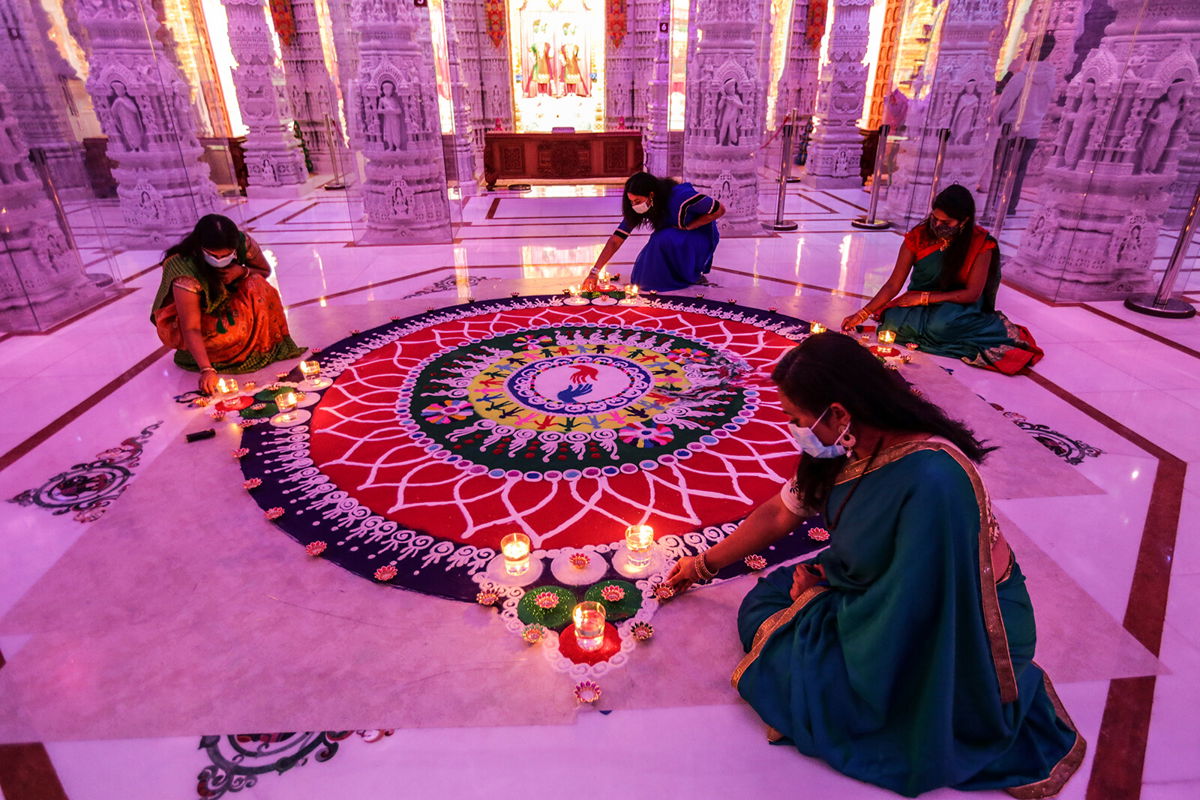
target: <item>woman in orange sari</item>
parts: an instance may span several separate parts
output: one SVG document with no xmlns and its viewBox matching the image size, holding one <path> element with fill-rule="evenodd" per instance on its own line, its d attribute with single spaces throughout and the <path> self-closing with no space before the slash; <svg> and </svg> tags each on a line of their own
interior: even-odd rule
<svg viewBox="0 0 1200 800">
<path fill-rule="evenodd" d="M 276 361 L 296 357 L 305 351 L 291 339 L 278 292 L 267 281 L 271 269 L 257 244 L 227 217 L 214 214 L 203 216 L 189 235 L 164 253 L 162 277 L 150 316 L 163 343 L 176 349 L 175 362 L 184 369 L 200 371 L 199 391 L 209 395 L 216 388 L 218 373 L 250 373 Z"/>
</svg>

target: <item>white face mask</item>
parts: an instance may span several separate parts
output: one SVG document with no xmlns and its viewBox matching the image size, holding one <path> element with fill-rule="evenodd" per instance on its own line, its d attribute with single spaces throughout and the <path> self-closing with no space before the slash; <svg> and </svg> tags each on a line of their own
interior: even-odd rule
<svg viewBox="0 0 1200 800">
<path fill-rule="evenodd" d="M 203 258 L 209 265 L 215 268 L 227 268 L 233 261 L 236 254 L 232 252 L 226 256 L 218 258 L 206 251 L 202 251 Z"/>
<path fill-rule="evenodd" d="M 801 427 L 792 422 L 788 423 L 789 432 L 802 451 L 812 457 L 820 459 L 837 458 L 846 455 L 846 447 L 840 443 L 849 429 L 849 422 L 838 437 L 834 444 L 825 444 L 815 433 L 813 429 L 829 411 L 828 407 L 810 427 Z"/>
<path fill-rule="evenodd" d="M 642 203 L 633 203 L 632 208 L 636 213 L 640 214 L 644 214 L 650 209 L 651 205 L 647 201 Z"/>
</svg>

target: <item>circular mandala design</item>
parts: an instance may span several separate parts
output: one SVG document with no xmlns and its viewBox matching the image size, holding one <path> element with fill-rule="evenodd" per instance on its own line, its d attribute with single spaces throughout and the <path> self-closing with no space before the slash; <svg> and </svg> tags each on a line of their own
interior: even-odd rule
<svg viewBox="0 0 1200 800">
<path fill-rule="evenodd" d="M 603 559 L 631 523 L 652 523 L 665 557 L 677 557 L 717 542 L 794 471 L 797 456 L 769 376 L 774 364 L 808 331 L 805 323 L 782 315 L 701 300 L 661 298 L 636 307 L 571 307 L 550 296 L 489 301 L 433 311 L 360 333 L 322 349 L 322 373 L 335 380 L 312 410 L 311 423 L 287 429 L 258 426 L 243 431 L 243 444 L 251 452 L 240 461 L 245 477 L 263 479 L 252 495 L 262 507 L 286 509 L 274 523 L 302 543 L 327 542 L 323 557 L 369 578 L 382 566 L 395 566 L 397 574 L 389 584 L 474 602 L 478 588 L 470 577 L 487 569 L 504 534 L 527 533 L 544 560 L 571 548 L 587 548 Z"/>
</svg>

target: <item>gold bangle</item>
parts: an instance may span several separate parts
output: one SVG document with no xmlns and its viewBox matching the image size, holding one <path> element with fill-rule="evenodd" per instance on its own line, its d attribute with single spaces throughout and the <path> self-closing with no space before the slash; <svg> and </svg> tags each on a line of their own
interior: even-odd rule
<svg viewBox="0 0 1200 800">
<path fill-rule="evenodd" d="M 929 305 L 930 292 L 926 291 L 922 293 L 922 305 L 926 306 Z"/>
<path fill-rule="evenodd" d="M 217 370 L 210 366 L 208 367 L 202 367 L 200 370 L 201 373 L 208 372 L 212 372 L 217 375 Z"/>
<path fill-rule="evenodd" d="M 695 558 L 695 562 L 696 572 L 701 581 L 709 581 L 713 579 L 716 573 L 709 568 L 705 560 L 704 553 L 700 551 Z"/>
</svg>

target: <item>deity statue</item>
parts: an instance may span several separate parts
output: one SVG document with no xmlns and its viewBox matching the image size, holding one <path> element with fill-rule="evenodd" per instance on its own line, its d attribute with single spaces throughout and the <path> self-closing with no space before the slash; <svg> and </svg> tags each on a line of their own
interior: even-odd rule
<svg viewBox="0 0 1200 800">
<path fill-rule="evenodd" d="M 741 113 L 745 103 L 737 91 L 736 82 L 731 78 L 725 81 L 722 91 L 718 96 L 717 103 L 717 143 L 723 145 L 738 145 L 740 136 L 738 125 Z"/>
<path fill-rule="evenodd" d="M 562 27 L 564 43 L 560 48 L 560 53 L 562 60 L 562 80 L 564 87 L 564 94 L 570 94 L 585 97 L 591 96 L 587 80 L 580 67 L 580 47 L 576 40 L 576 26 L 570 23 L 564 23 Z"/>
<path fill-rule="evenodd" d="M 380 140 L 385 150 L 395 151 L 405 149 L 404 135 L 403 106 L 394 81 L 389 79 L 384 79 L 380 84 L 380 97 L 378 105 L 378 113 L 380 121 Z"/>
<path fill-rule="evenodd" d="M 1083 82 L 1079 102 L 1074 111 L 1072 125 L 1063 150 L 1063 165 L 1070 168 L 1076 167 L 1081 159 L 1088 140 L 1088 136 L 1094 121 L 1096 110 L 1096 86 L 1094 80 L 1090 78 Z"/>
<path fill-rule="evenodd" d="M 1148 127 L 1141 147 L 1138 168 L 1143 173 L 1157 172 L 1176 124 L 1182 115 L 1184 95 L 1186 88 L 1183 79 L 1177 79 L 1171 83 L 1165 94 L 1156 103 L 1148 118 Z"/>
<path fill-rule="evenodd" d="M 126 85 L 121 81 L 114 81 L 109 85 L 112 91 L 109 97 L 110 109 L 118 137 L 126 151 L 132 152 L 143 151 L 147 149 L 145 122 L 136 100 L 129 96 Z"/>
<path fill-rule="evenodd" d="M 553 90 L 554 60 L 553 45 L 550 41 L 549 26 L 540 20 L 535 20 L 532 25 L 529 49 L 531 56 L 528 68 L 525 89 L 527 97 L 536 97 L 540 94 L 555 94 Z"/>
<path fill-rule="evenodd" d="M 981 100 L 981 96 L 975 80 L 970 78 L 957 99 L 951 116 L 950 125 L 954 144 L 969 144 L 973 138 L 977 113 Z"/>
</svg>

